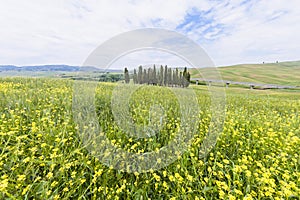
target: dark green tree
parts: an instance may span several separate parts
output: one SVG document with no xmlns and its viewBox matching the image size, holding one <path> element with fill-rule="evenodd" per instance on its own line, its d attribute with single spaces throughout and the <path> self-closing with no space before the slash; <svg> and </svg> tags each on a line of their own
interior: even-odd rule
<svg viewBox="0 0 300 200">
<path fill-rule="evenodd" d="M 160 68 L 159 79 L 159 83 L 158 83 L 161 87 L 163 85 L 164 79 L 164 70 L 162 64 Z"/>
<path fill-rule="evenodd" d="M 188 71 L 187 72 L 187 67 L 185 67 L 183 73 L 183 87 L 188 87 L 190 83 L 190 75 Z"/>
<path fill-rule="evenodd" d="M 143 82 L 143 71 L 142 66 L 139 66 L 137 77 L 137 82 L 140 84 L 144 83 Z"/>
<path fill-rule="evenodd" d="M 138 83 L 137 76 L 136 69 L 134 69 L 133 78 L 133 83 L 136 84 Z"/>
<path fill-rule="evenodd" d="M 152 69 L 150 68 L 148 68 L 147 78 L 148 80 L 147 84 L 148 84 L 152 85 L 153 83 L 153 78 Z"/>
<path fill-rule="evenodd" d="M 167 77 L 167 85 L 170 86 L 172 85 L 172 69 L 170 68 L 168 68 Z"/>
<path fill-rule="evenodd" d="M 184 67 L 183 76 L 184 77 L 186 78 L 187 74 L 187 67 Z"/>
<path fill-rule="evenodd" d="M 147 71 L 148 70 L 144 69 L 143 76 L 142 81 L 143 79 L 142 83 L 144 84 L 147 84 L 148 82 L 148 76 Z"/>
<path fill-rule="evenodd" d="M 163 85 L 166 86 L 168 85 L 168 69 L 167 65 L 165 65 L 164 74 L 164 81 Z"/>
<path fill-rule="evenodd" d="M 125 66 L 124 73 L 125 82 L 127 85 L 130 81 L 129 73 L 127 68 Z"/>
<path fill-rule="evenodd" d="M 186 85 L 186 87 L 188 87 L 190 83 L 190 74 L 191 73 L 187 72 Z"/>
<path fill-rule="evenodd" d="M 180 72 L 179 77 L 179 86 L 182 87 L 183 87 L 183 81 L 184 77 L 183 79 L 183 74 L 184 73 Z"/>
<path fill-rule="evenodd" d="M 176 70 L 173 70 L 172 73 L 172 85 L 175 86 L 176 86 L 177 82 L 176 77 Z"/>
<path fill-rule="evenodd" d="M 179 72 L 178 68 L 176 68 L 175 73 L 175 85 L 178 86 L 180 85 Z"/>
<path fill-rule="evenodd" d="M 157 85 L 158 82 L 157 77 L 156 67 L 154 64 L 152 75 L 152 80 L 153 84 L 152 82 L 153 85 Z"/>
</svg>

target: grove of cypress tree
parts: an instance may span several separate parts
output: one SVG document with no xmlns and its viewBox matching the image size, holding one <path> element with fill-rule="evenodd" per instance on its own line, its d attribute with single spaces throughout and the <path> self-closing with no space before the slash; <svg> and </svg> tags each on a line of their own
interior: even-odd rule
<svg viewBox="0 0 300 200">
<path fill-rule="evenodd" d="M 161 64 L 160 71 L 156 72 L 156 67 L 157 66 L 153 65 L 153 68 L 143 69 L 143 67 L 139 65 L 138 72 L 135 68 L 133 74 L 133 82 L 136 84 L 161 85 L 159 86 L 171 86 L 188 87 L 190 84 L 190 80 L 191 76 L 187 69 L 187 67 L 185 67 L 183 71 L 179 71 L 178 67 L 175 69 L 169 68 L 166 64 L 164 68 Z M 125 82 L 129 84 L 130 80 L 129 73 L 127 68 L 125 68 L 124 71 Z"/>
</svg>

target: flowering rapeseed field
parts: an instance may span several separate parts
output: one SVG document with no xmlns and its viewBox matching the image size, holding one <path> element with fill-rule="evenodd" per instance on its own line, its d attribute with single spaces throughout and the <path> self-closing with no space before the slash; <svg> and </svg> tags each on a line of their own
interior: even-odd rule
<svg viewBox="0 0 300 200">
<path fill-rule="evenodd" d="M 170 165 L 159 170 L 151 170 L 145 173 L 128 173 L 119 171 L 104 165 L 87 151 L 77 134 L 77 125 L 73 122 L 72 111 L 72 104 L 73 82 L 68 80 L 50 79 L 5 78 L 0 80 L 0 199 L 187 199 L 279 199 L 300 198 L 300 94 L 295 92 L 257 91 L 242 89 L 227 89 L 226 116 L 223 131 L 218 139 L 215 147 L 205 159 L 199 159 L 199 150 L 203 137 L 208 129 L 211 118 L 208 93 L 203 86 L 193 86 L 198 97 L 200 111 L 199 115 L 201 121 L 197 135 L 193 139 L 189 149 Z M 136 123 L 143 124 L 149 113 L 148 99 L 154 99 L 158 102 L 162 99 L 168 99 L 160 103 L 166 103 L 166 118 L 164 126 L 159 135 L 141 139 L 132 138 L 119 130 L 110 111 L 110 98 L 114 84 L 100 83 L 96 92 L 96 104 L 98 109 L 99 123 L 112 144 L 129 152 L 140 153 L 157 150 L 165 145 L 173 138 L 180 126 L 177 109 L 178 103 L 167 89 L 151 86 L 146 86 L 132 95 L 130 102 L 131 114 Z M 157 163 L 165 161 L 157 159 Z"/>
</svg>

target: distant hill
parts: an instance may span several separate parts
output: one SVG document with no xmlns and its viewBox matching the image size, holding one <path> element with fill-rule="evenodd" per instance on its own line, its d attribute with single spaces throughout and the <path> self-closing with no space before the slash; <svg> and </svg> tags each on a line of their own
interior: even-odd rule
<svg viewBox="0 0 300 200">
<path fill-rule="evenodd" d="M 3 71 L 18 71 L 31 72 L 43 72 L 47 71 L 54 72 L 52 71 L 69 72 L 85 71 L 89 72 L 91 71 L 95 71 L 102 72 L 100 71 L 115 72 L 121 72 L 121 70 L 117 70 L 113 69 L 104 70 L 94 67 L 82 67 L 78 66 L 60 65 L 45 65 L 27 66 L 23 66 L 5 65 L 0 65 L 0 72 Z"/>
<path fill-rule="evenodd" d="M 290 62 L 269 63 L 261 64 L 243 64 L 231 66 L 219 67 L 218 66 L 218 70 L 222 76 L 223 80 L 243 82 L 261 83 L 270 84 L 290 85 L 295 86 L 300 86 L 300 61 L 292 61 Z M 196 78 L 201 77 L 198 70 L 190 69 L 190 71 L 192 78 Z M 199 72 L 206 70 L 207 73 L 210 69 L 208 68 L 202 68 Z"/>
</svg>

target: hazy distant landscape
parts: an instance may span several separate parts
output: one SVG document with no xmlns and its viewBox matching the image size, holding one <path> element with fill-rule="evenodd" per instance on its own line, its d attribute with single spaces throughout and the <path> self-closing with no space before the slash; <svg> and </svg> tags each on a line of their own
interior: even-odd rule
<svg viewBox="0 0 300 200">
<path fill-rule="evenodd" d="M 251 83 L 272 84 L 291 86 L 300 86 L 300 61 L 288 61 L 290 62 L 285 62 L 257 64 L 242 64 L 230 66 L 223 66 L 217 68 L 222 77 L 223 81 L 247 82 Z M 102 74 L 111 73 L 118 77 L 117 80 L 121 80 L 123 75 L 123 69 L 102 69 L 94 67 L 86 67 L 63 65 L 52 65 L 30 66 L 26 66 L 0 65 L 0 76 L 4 77 L 7 76 L 18 76 L 39 77 L 74 78 L 79 76 L 95 80 L 105 76 Z M 197 69 L 193 68 L 189 69 L 192 79 L 201 78 L 201 72 L 208 71 L 211 69 L 207 68 L 200 68 Z"/>
</svg>

